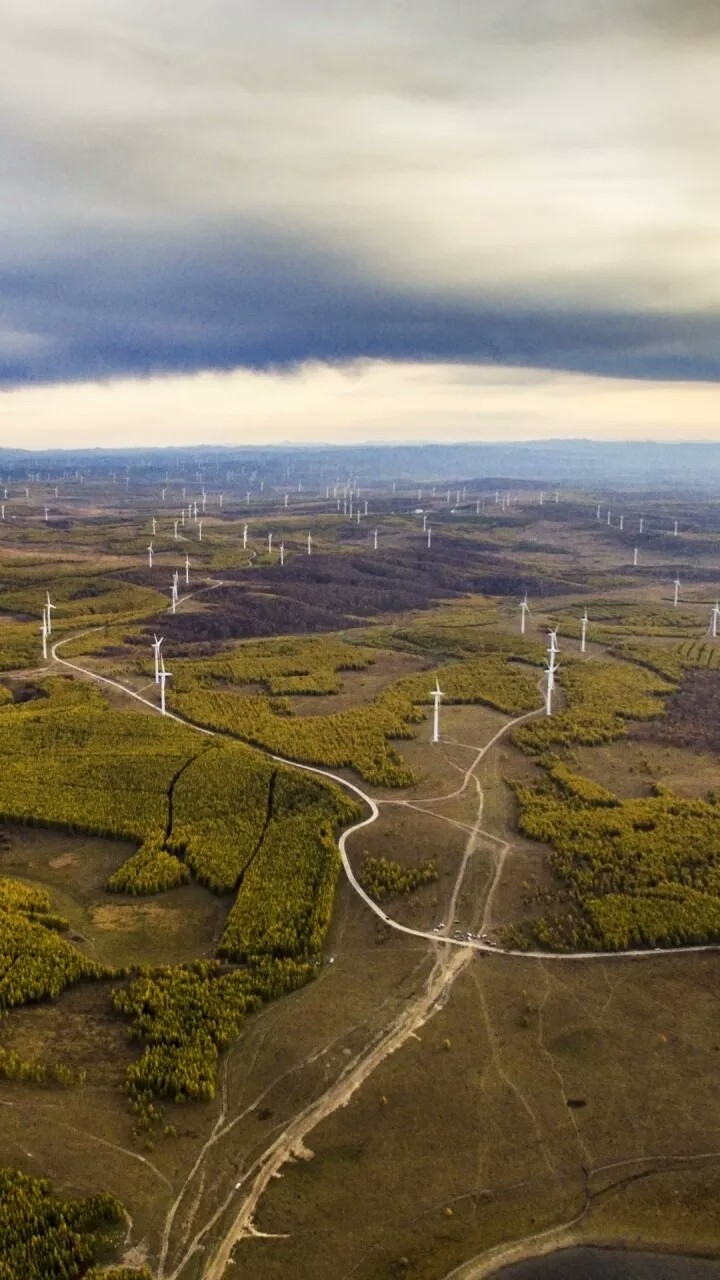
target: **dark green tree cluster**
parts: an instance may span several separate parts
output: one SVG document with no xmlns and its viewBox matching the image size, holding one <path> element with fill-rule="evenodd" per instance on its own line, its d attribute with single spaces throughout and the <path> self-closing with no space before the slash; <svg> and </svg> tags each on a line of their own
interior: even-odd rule
<svg viewBox="0 0 720 1280">
<path fill-rule="evenodd" d="M 142 1118 L 157 1118 L 152 1106 L 153 1098 L 165 1097 L 177 1102 L 212 1098 L 215 1093 L 218 1056 L 238 1035 L 246 1014 L 268 1000 L 307 983 L 315 972 L 312 965 L 289 960 L 278 961 L 264 957 L 251 957 L 247 969 L 224 972 L 217 962 L 201 962 L 189 967 L 176 966 L 144 971 L 126 987 L 113 992 L 114 1008 L 132 1020 L 132 1034 L 146 1044 L 140 1059 L 128 1068 L 127 1089 L 135 1109 Z"/>
<path fill-rule="evenodd" d="M 358 817 L 358 807 L 336 788 L 285 768 L 278 770 L 273 793 L 272 811 L 260 846 L 244 874 L 237 898 L 228 916 L 219 949 L 220 954 L 239 961 L 262 954 L 278 957 L 315 958 L 320 952 L 332 911 L 339 861 L 335 831 Z"/>
<path fill-rule="evenodd" d="M 54 1194 L 50 1182 L 27 1176 L 10 1168 L 0 1168 L 0 1280 L 82 1280 L 96 1261 L 99 1247 L 124 1219 L 124 1209 L 118 1200 L 105 1192 L 80 1200 L 62 1200 Z"/>
<path fill-rule="evenodd" d="M 397 862 L 382 857 L 375 858 L 365 855 L 358 878 L 363 888 L 377 901 L 383 901 L 389 898 L 410 893 L 420 886 L 437 879 L 437 867 L 433 861 L 427 860 L 414 867 L 404 867 Z"/>
<path fill-rule="evenodd" d="M 567 701 L 567 709 L 559 714 L 539 719 L 516 729 L 513 736 L 515 743 L 528 753 L 543 753 L 553 746 L 574 744 L 595 745 L 613 740 L 627 734 L 627 721 L 652 719 L 663 714 L 666 697 L 673 691 L 674 685 L 650 670 L 628 662 L 597 661 L 590 663 L 571 663 L 563 668 L 559 679 Z"/>
<path fill-rule="evenodd" d="M 0 882 L 0 1010 L 56 996 L 69 985 L 82 979 L 106 976 L 108 972 L 105 968 L 87 957 L 57 933 L 58 920 L 49 913 L 49 898 L 42 892 L 3 878 Z"/>
<path fill-rule="evenodd" d="M 652 797 L 628 799 L 609 804 L 605 794 L 594 795 L 594 783 L 570 793 L 561 778 L 559 783 L 517 788 L 521 806 L 520 827 L 525 835 L 552 845 L 551 864 L 565 887 L 568 910 L 532 923 L 526 936 L 543 945 L 556 948 L 624 949 L 630 947 L 667 947 L 720 941 L 720 806 L 712 801 L 680 797 L 660 787 Z"/>
</svg>

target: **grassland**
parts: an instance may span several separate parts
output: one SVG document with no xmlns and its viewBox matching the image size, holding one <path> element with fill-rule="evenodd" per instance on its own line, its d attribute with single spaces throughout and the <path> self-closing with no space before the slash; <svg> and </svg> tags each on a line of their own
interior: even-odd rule
<svg viewBox="0 0 720 1280">
<path fill-rule="evenodd" d="M 0 656 L 0 788 L 0 900 L 15 992 L 0 1026 L 0 1141 L 12 1169 L 49 1175 L 68 1199 L 107 1189 L 128 1207 L 133 1225 L 115 1257 L 162 1280 L 223 1280 L 226 1275 L 441 1279 L 464 1260 L 574 1220 L 576 1234 L 718 1250 L 713 954 L 583 962 L 475 954 L 393 931 L 338 879 L 337 833 L 361 815 L 341 791 L 268 759 L 267 751 L 360 777 L 379 803 L 380 819 L 349 839 L 349 860 L 392 919 L 415 929 L 541 939 L 547 947 L 651 945 L 715 938 L 718 761 L 712 711 L 717 650 L 705 632 L 714 588 L 707 535 L 648 543 L 643 574 L 632 574 L 627 539 L 588 526 L 589 501 L 476 513 L 435 505 L 430 555 L 409 501 L 377 514 L 383 551 L 370 555 L 367 532 L 305 498 L 288 514 L 273 497 L 251 515 L 248 551 L 243 551 L 244 500 L 239 493 L 206 515 L 202 544 L 190 519 L 173 539 L 173 514 L 142 489 L 78 494 L 55 527 L 43 528 L 19 504 L 0 532 Z M 39 667 L 39 614 L 49 588 L 62 655 L 155 701 L 148 638 L 164 633 L 173 708 L 220 733 L 211 740 L 111 691 Z M 552 720 L 536 716 L 546 626 L 560 626 L 561 683 Z M 190 551 L 190 597 L 173 616 L 166 612 L 172 571 Z M 428 694 L 437 677 L 445 694 L 440 745 L 429 747 Z M 55 986 L 35 982 L 26 961 L 49 954 Z M 678 566 L 689 586 L 677 611 L 668 596 Z M 518 603 L 527 589 L 532 610 L 526 637 L 518 635 Z M 286 566 L 267 553 L 267 532 L 286 542 Z M 590 613 L 588 654 L 579 655 L 579 617 Z M 159 519 L 152 571 L 145 556 L 153 514 Z M 576 937 L 546 924 L 572 916 Z M 304 552 L 308 526 L 314 528 L 315 554 Z M 668 902 L 685 913 L 668 928 Z"/>
</svg>

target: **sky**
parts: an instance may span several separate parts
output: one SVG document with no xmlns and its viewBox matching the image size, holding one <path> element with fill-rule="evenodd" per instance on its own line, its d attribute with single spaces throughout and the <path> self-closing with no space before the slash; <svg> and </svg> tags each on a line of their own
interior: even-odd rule
<svg viewBox="0 0 720 1280">
<path fill-rule="evenodd" d="M 0 100 L 0 444 L 30 446 L 427 439 L 492 440 L 585 435 L 603 438 L 720 438 L 720 7 L 715 0 L 275 0 L 27 0 L 5 0 L 0 24 L 4 53 Z"/>
</svg>

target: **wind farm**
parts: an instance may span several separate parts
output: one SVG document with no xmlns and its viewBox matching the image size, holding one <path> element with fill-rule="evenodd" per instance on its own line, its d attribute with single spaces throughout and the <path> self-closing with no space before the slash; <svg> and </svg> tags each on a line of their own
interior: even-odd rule
<svg viewBox="0 0 720 1280">
<path fill-rule="evenodd" d="M 6 513 L 0 525 L 0 709 L 5 757 L 0 777 L 0 924 L 27 949 L 1 982 L 8 1015 L 0 1027 L 0 1131 L 11 1163 L 82 1194 L 110 1190 L 133 1221 L 117 1259 L 157 1280 L 223 1280 L 228 1275 L 323 1277 L 414 1274 L 431 1280 L 526 1235 L 529 1210 L 541 1231 L 557 1222 L 557 1188 L 582 1207 L 586 1180 L 602 1192 L 586 1211 L 587 1238 L 629 1230 L 666 1247 L 682 1244 L 689 1217 L 705 1249 L 712 1243 L 712 1150 L 699 1119 L 712 1113 L 713 976 L 720 936 L 720 898 L 715 893 L 720 747 L 713 714 L 720 675 L 720 517 L 703 493 L 663 494 L 465 474 L 396 474 L 285 451 L 263 463 L 241 450 L 231 456 L 80 459 L 0 466 Z M 307 1259 L 297 1215 L 316 1233 L 330 1205 L 337 1230 Z M 605 1099 L 614 1088 L 633 1123 L 607 1129 Z M 662 1061 L 662 1087 L 649 1103 L 640 1081 Z M 494 1193 L 477 1196 L 478 1150 Z M 618 1166 L 618 1191 L 603 1194 Z"/>
</svg>

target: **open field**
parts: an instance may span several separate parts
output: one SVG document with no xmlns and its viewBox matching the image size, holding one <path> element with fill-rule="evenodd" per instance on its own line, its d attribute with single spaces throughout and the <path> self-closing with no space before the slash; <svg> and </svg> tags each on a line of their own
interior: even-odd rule
<svg viewBox="0 0 720 1280">
<path fill-rule="evenodd" d="M 208 502 L 202 538 L 175 485 L 166 504 L 140 484 L 116 492 L 105 481 L 63 503 L 46 528 L 20 496 L 0 530 L 0 721 L 2 744 L 0 860 L 0 1141 L 12 1168 L 49 1177 L 69 1195 L 111 1190 L 131 1213 L 125 1260 L 163 1280 L 295 1277 L 438 1280 L 555 1226 L 578 1239 L 626 1239 L 720 1252 L 716 1210 L 720 1145 L 716 1091 L 715 952 L 649 956 L 648 947 L 720 941 L 720 882 L 715 795 L 720 795 L 720 763 L 714 713 L 720 645 L 707 634 L 720 534 L 705 507 L 682 506 L 683 535 L 672 535 L 672 508 L 648 500 L 641 567 L 631 568 L 636 534 L 594 522 L 595 495 L 540 506 L 533 495 L 501 511 L 490 489 L 464 506 L 430 500 L 433 543 L 428 550 L 413 495 L 375 497 L 379 542 L 318 495 L 255 494 L 250 514 L 240 487 Z M 557 947 L 611 949 L 607 910 L 662 904 L 665 917 L 617 943 L 646 953 L 579 961 Z M 374 814 L 357 795 L 311 773 L 326 770 L 370 798 L 379 815 L 341 842 L 353 877 L 385 865 L 388 895 L 368 904 L 340 871 L 337 837 Z M 558 625 L 561 665 L 552 718 L 541 716 L 547 626 Z M 174 719 L 161 720 L 149 641 L 161 634 Z M 48 658 L 40 653 L 39 623 L 48 590 L 56 606 Z M 434 679 L 443 689 L 440 743 L 430 743 Z M 666 913 L 680 901 L 695 914 L 670 928 Z M 575 940 L 543 924 L 572 916 Z M 180 571 L 180 604 L 170 612 L 172 570 Z M 519 602 L 529 592 L 527 634 L 519 635 Z M 589 613 L 587 652 L 580 654 L 580 617 Z M 403 888 L 424 865 L 433 871 L 417 889 Z M 518 941 L 540 955 L 501 954 Z M 683 597 L 673 608 L 673 579 L 680 574 Z"/>
</svg>

